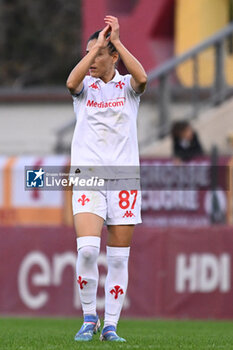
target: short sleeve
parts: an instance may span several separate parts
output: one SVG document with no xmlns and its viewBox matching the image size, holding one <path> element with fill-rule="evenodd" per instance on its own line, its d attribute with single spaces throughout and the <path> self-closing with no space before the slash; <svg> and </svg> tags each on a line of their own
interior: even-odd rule
<svg viewBox="0 0 233 350">
<path fill-rule="evenodd" d="M 84 80 L 83 81 L 83 87 L 81 91 L 77 93 L 73 94 L 71 94 L 73 98 L 78 98 L 82 96 L 86 92 L 88 84 L 89 76 L 85 76 Z"/>
<path fill-rule="evenodd" d="M 77 93 L 73 94 L 72 93 L 72 97 L 76 98 L 74 97 L 78 97 L 83 93 L 84 89 L 84 84 L 83 82 L 83 87 L 81 91 Z"/>
<path fill-rule="evenodd" d="M 77 94 L 73 94 L 71 95 L 73 100 L 73 105 L 75 114 L 77 114 L 78 107 L 82 102 L 85 98 L 87 93 L 88 86 L 88 82 L 90 77 L 88 76 L 86 76 L 83 81 L 83 86 L 82 90 L 78 93 Z"/>
<path fill-rule="evenodd" d="M 131 74 L 127 74 L 126 76 L 125 74 L 125 80 L 124 78 L 126 88 L 129 92 L 130 93 L 137 98 L 138 96 L 138 98 L 144 93 L 137 93 L 133 88 L 131 84 L 131 79 L 132 75 Z"/>
</svg>

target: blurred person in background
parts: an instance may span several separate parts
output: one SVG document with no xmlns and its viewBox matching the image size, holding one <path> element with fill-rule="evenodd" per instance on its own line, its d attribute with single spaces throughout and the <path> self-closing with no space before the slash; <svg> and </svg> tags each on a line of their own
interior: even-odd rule
<svg viewBox="0 0 233 350">
<path fill-rule="evenodd" d="M 173 155 L 178 163 L 181 162 L 191 161 L 191 159 L 204 155 L 203 148 L 200 142 L 197 133 L 193 129 L 191 125 L 186 121 L 179 121 L 174 123 L 171 132 L 172 139 L 173 143 Z"/>
<path fill-rule="evenodd" d="M 131 180 L 140 181 L 132 169 L 139 166 L 139 157 L 136 125 L 140 96 L 145 89 L 147 78 L 146 74 L 142 66 L 130 52 L 121 43 L 119 35 L 119 26 L 117 18 L 112 16 L 105 16 L 106 27 L 101 31 L 97 31 L 89 38 L 85 57 L 74 67 L 67 80 L 67 86 L 73 97 L 74 105 L 77 121 L 72 142 L 71 157 L 71 166 L 123 166 L 132 172 L 131 176 L 124 177 L 124 181 Z M 107 259 L 108 271 L 105 284 L 105 309 L 104 326 L 99 340 L 122 342 L 126 340 L 117 335 L 116 330 L 127 288 L 128 280 L 128 263 L 131 241 L 135 225 L 141 222 L 141 192 L 129 186 L 129 191 L 107 190 L 85 191 L 81 190 L 73 190 L 73 209 L 74 221 L 77 237 L 78 256 L 77 261 L 77 278 L 79 286 L 79 292 L 85 321 L 75 337 L 75 341 L 89 341 L 93 339 L 93 334 L 100 330 L 100 321 L 96 311 L 96 298 L 98 283 L 98 268 L 97 261 L 100 249 L 100 240 L 104 221 L 108 228 L 107 247 Z M 119 54 L 130 74 L 120 75 L 116 68 Z M 122 179 L 113 174 L 120 187 Z M 110 178 L 107 183 L 114 180 Z"/>
</svg>

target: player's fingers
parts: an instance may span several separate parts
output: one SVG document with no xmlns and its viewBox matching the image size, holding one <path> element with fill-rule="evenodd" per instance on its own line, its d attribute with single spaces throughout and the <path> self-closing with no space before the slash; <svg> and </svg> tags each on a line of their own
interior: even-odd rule
<svg viewBox="0 0 233 350">
<path fill-rule="evenodd" d="M 106 18 L 105 16 L 104 21 L 107 22 L 112 22 L 113 20 L 109 18 Z"/>
<path fill-rule="evenodd" d="M 113 23 L 109 21 L 105 21 L 105 23 L 111 26 Z"/>
<path fill-rule="evenodd" d="M 106 20 L 105 23 L 110 25 L 112 27 L 118 26 L 118 23 L 117 23 L 113 21 Z"/>
<path fill-rule="evenodd" d="M 105 19 L 105 21 L 104 19 L 105 23 L 114 24 L 112 25 L 117 24 L 118 24 L 118 22 L 110 19 Z"/>
<path fill-rule="evenodd" d="M 114 22 L 118 22 L 117 18 L 111 17 L 105 17 L 104 20 L 107 21 Z"/>
<path fill-rule="evenodd" d="M 105 19 L 105 21 L 104 19 L 105 23 L 110 25 L 111 26 L 119 26 L 119 25 L 118 21 L 113 20 L 109 19 Z"/>
<path fill-rule="evenodd" d="M 114 20 L 118 20 L 118 18 L 110 15 L 106 15 L 105 18 L 108 18 Z"/>
<path fill-rule="evenodd" d="M 104 33 L 104 34 L 108 32 L 109 28 L 109 24 L 108 24 L 103 28 L 102 33 Z"/>
<path fill-rule="evenodd" d="M 102 31 L 101 34 L 102 32 L 103 36 L 105 36 L 110 32 L 111 28 L 109 24 L 108 23 L 106 27 L 105 25 L 105 27 Z"/>
</svg>

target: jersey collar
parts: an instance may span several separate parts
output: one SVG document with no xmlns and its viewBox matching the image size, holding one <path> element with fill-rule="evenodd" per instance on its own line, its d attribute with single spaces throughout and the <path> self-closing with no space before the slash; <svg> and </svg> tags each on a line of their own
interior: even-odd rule
<svg viewBox="0 0 233 350">
<path fill-rule="evenodd" d="M 119 80 L 121 80 L 121 76 L 118 71 L 119 70 L 115 69 L 115 75 L 112 80 L 107 83 L 115 82 L 114 83 L 121 81 Z M 91 77 L 94 83 L 95 82 L 99 82 L 104 84 L 105 86 L 105 83 L 99 78 L 97 78 Z"/>
<path fill-rule="evenodd" d="M 121 77 L 117 69 L 115 69 L 115 75 L 111 81 L 112 82 L 119 82 L 121 79 Z"/>
</svg>

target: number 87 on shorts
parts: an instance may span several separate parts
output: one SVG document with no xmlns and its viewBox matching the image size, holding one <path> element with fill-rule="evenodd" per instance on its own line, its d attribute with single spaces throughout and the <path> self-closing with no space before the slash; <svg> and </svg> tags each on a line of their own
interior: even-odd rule
<svg viewBox="0 0 233 350">
<path fill-rule="evenodd" d="M 128 190 L 123 190 L 121 191 L 115 192 L 115 197 L 117 194 L 117 200 L 116 211 L 114 217 L 117 217 L 121 222 L 118 224 L 134 224 L 141 223 L 141 191 L 135 190 L 126 191 Z"/>
</svg>

